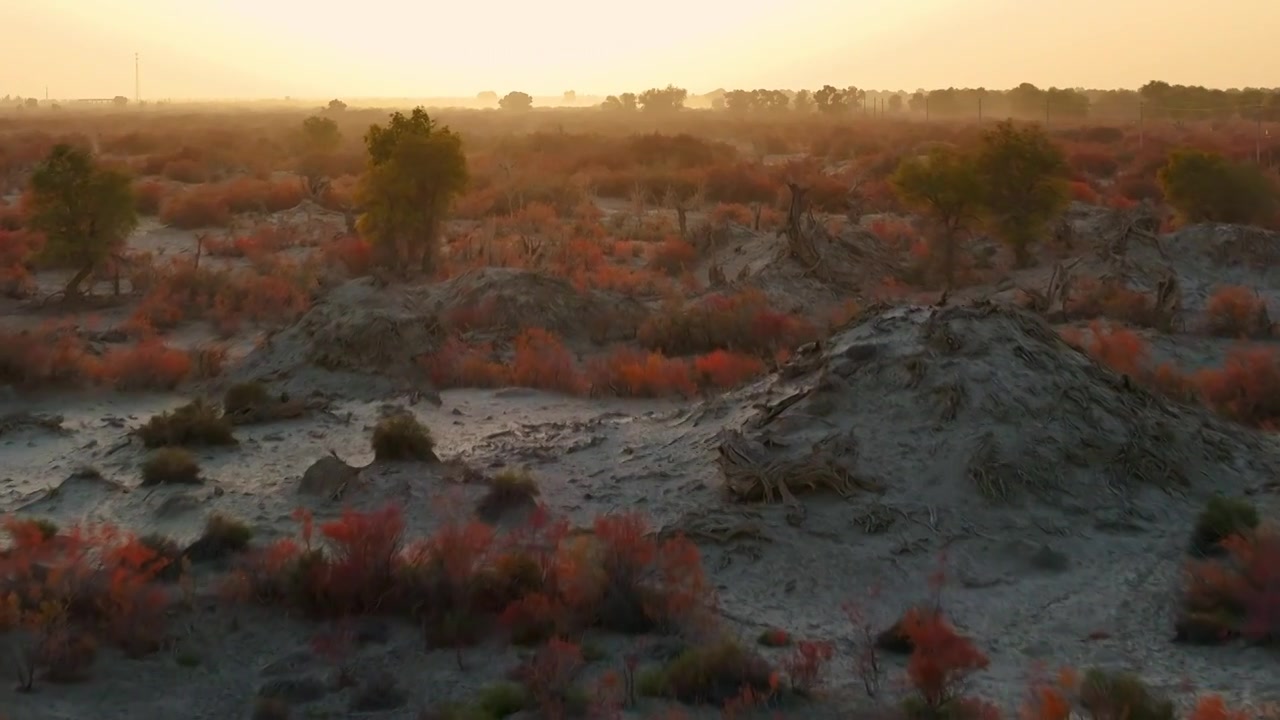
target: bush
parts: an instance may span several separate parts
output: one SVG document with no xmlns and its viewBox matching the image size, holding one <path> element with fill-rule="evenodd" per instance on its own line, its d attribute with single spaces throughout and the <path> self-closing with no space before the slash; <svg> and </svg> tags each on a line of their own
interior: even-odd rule
<svg viewBox="0 0 1280 720">
<path fill-rule="evenodd" d="M 1276 578 L 1280 576 L 1280 533 L 1264 525 L 1251 533 L 1231 535 L 1219 543 L 1226 552 L 1225 558 L 1190 562 L 1184 574 L 1183 616 L 1179 622 L 1179 639 L 1201 643 L 1221 642 L 1240 636 L 1259 642 L 1273 643 L 1280 640 L 1280 620 L 1276 613 Z"/>
<path fill-rule="evenodd" d="M 225 197 L 221 193 L 204 189 L 190 189 L 171 196 L 164 201 L 160 209 L 160 219 L 168 225 L 180 229 L 189 230 L 212 227 L 224 227 L 230 224 L 231 212 Z"/>
<path fill-rule="evenodd" d="M 776 675 L 769 663 L 758 655 L 745 649 L 737 642 L 726 639 L 704 647 L 690 648 L 660 669 L 644 673 L 639 680 L 639 689 L 645 695 L 671 697 L 688 704 L 709 704 L 722 706 L 742 697 L 744 687 L 766 697 L 776 690 Z"/>
<path fill-rule="evenodd" d="M 535 503 L 540 491 L 535 480 L 527 470 L 508 469 L 498 473 L 489 481 L 489 489 L 478 505 L 477 512 L 481 518 L 491 522 L 499 518 L 505 511 L 515 507 L 531 505 Z"/>
<path fill-rule="evenodd" d="M 180 448 L 172 447 L 165 447 L 156 451 L 143 462 L 142 469 L 142 483 L 143 487 L 164 484 L 197 484 L 201 482 L 199 465 L 191 453 Z"/>
<path fill-rule="evenodd" d="M 1280 361 L 1273 350 L 1242 348 L 1230 352 L 1222 368 L 1201 370 L 1194 379 L 1205 404 L 1217 414 L 1240 424 L 1262 428 L 1280 428 Z"/>
<path fill-rule="evenodd" d="M 1270 337 L 1272 329 L 1265 300 L 1255 292 L 1243 287 L 1235 286 L 1228 286 L 1217 289 L 1209 299 L 1206 306 L 1206 329 L 1211 335 L 1239 339 L 1249 338 L 1260 339 Z"/>
<path fill-rule="evenodd" d="M 1259 523 L 1258 511 L 1252 503 L 1244 499 L 1215 496 L 1209 500 L 1204 509 L 1198 516 L 1192 540 L 1192 548 L 1194 552 L 1204 555 L 1215 554 L 1220 550 L 1220 542 L 1234 535 L 1244 535 L 1256 529 Z"/>
<path fill-rule="evenodd" d="M 146 448 L 170 446 L 223 446 L 236 444 L 232 425 L 219 409 L 200 398 L 176 409 L 153 417 L 136 431 Z"/>
<path fill-rule="evenodd" d="M 1158 180 L 1168 202 L 1177 212 L 1181 220 L 1188 223 L 1213 222 L 1248 224 L 1265 224 L 1273 219 L 1280 196 L 1274 182 L 1263 169 L 1250 163 L 1235 162 L 1215 153 L 1182 149 L 1171 154 L 1166 165 L 1158 173 Z"/>
<path fill-rule="evenodd" d="M 1113 673 L 1094 668 L 1086 672 L 1080 691 L 1082 705 L 1097 718 L 1124 718 L 1128 720 L 1174 720 L 1174 707 L 1171 701 L 1156 695 L 1135 675 L 1124 673 Z"/>
<path fill-rule="evenodd" d="M 818 330 L 803 318 L 774 310 L 766 296 L 758 292 L 745 292 L 733 295 L 711 295 L 690 306 L 668 304 L 647 319 L 638 330 L 637 339 L 642 346 L 671 356 L 710 353 L 719 350 L 753 355 L 765 359 L 771 359 L 781 350 L 791 350 L 818 337 Z"/>
<path fill-rule="evenodd" d="M 199 562 L 217 560 L 248 550 L 253 534 L 252 529 L 245 523 L 218 513 L 213 513 L 207 519 L 201 536 L 188 547 L 184 554 L 193 562 Z"/>
<path fill-rule="evenodd" d="M 410 413 L 403 412 L 381 420 L 375 427 L 372 439 L 372 447 L 377 461 L 411 461 L 438 462 L 438 458 L 434 452 L 434 440 L 429 429 Z"/>
<path fill-rule="evenodd" d="M 259 382 L 247 382 L 233 385 L 225 391 L 222 404 L 224 412 L 230 416 L 244 412 L 252 412 L 274 402 L 273 398 L 265 385 Z"/>
</svg>

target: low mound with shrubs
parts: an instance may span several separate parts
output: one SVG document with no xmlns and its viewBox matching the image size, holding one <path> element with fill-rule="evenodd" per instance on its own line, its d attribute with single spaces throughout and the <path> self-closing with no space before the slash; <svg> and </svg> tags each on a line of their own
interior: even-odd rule
<svg viewBox="0 0 1280 720">
<path fill-rule="evenodd" d="M 435 442 L 430 430 L 413 415 L 407 412 L 402 412 L 380 420 L 374 430 L 371 443 L 375 454 L 375 461 L 405 461 L 438 462 L 438 458 L 434 452 Z"/>
</svg>

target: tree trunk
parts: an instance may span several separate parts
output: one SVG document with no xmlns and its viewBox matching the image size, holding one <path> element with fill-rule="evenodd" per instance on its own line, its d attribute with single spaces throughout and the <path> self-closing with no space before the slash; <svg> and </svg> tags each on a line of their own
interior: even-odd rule
<svg viewBox="0 0 1280 720">
<path fill-rule="evenodd" d="M 944 290 L 951 290 L 954 281 L 956 248 L 956 232 L 947 227 L 942 238 L 941 259 L 944 277 Z"/>
<path fill-rule="evenodd" d="M 754 232 L 760 232 L 760 226 L 762 210 L 763 205 L 760 202 L 755 204 L 753 216 L 753 226 L 752 228 Z"/>
<path fill-rule="evenodd" d="M 69 298 L 81 296 L 81 286 L 87 277 L 91 275 L 94 269 L 94 264 L 88 264 L 75 274 L 66 285 L 64 289 L 64 297 Z"/>
<path fill-rule="evenodd" d="M 677 214 L 679 231 L 681 239 L 687 239 L 687 211 L 685 207 L 681 206 L 677 206 L 676 209 Z"/>
</svg>

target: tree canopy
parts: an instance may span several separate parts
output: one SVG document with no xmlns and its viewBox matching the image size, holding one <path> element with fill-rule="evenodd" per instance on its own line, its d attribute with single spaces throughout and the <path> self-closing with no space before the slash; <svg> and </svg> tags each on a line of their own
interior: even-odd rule
<svg viewBox="0 0 1280 720">
<path fill-rule="evenodd" d="M 130 178 L 122 173 L 98 167 L 88 151 L 59 143 L 35 170 L 30 181 L 30 228 L 42 233 L 46 240 L 41 254 L 47 262 L 76 269 L 76 273 L 65 286 L 67 296 L 79 295 L 83 281 L 123 243 L 138 224 Z"/>
<path fill-rule="evenodd" d="M 997 235 L 1013 249 L 1016 260 L 1020 266 L 1030 261 L 1029 248 L 1045 225 L 1063 210 L 1070 201 L 1067 183 L 1068 166 L 1061 150 L 1041 127 L 1033 125 L 1019 127 L 1010 121 L 1003 121 L 983 134 L 976 159 L 977 168 L 984 190 L 984 205 Z"/>
<path fill-rule="evenodd" d="M 365 137 L 369 165 L 358 191 L 364 211 L 359 220 L 359 230 L 375 246 L 378 263 L 407 269 L 416 263 L 424 273 L 433 270 L 438 248 L 439 230 L 452 201 L 466 186 L 468 175 L 461 139 L 446 126 L 440 126 L 419 106 L 408 117 L 399 112 L 392 113 L 386 126 L 372 125 Z"/>
</svg>

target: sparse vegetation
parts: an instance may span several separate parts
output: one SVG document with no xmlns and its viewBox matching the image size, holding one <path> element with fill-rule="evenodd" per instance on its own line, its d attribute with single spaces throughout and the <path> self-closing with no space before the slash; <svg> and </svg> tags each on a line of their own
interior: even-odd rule
<svg viewBox="0 0 1280 720">
<path fill-rule="evenodd" d="M 372 446 L 375 453 L 375 459 L 381 461 L 410 461 L 435 462 L 439 460 L 434 451 L 435 443 L 431 431 L 410 413 L 398 413 L 379 421 L 375 428 L 372 439 Z"/>
<path fill-rule="evenodd" d="M 174 410 L 154 416 L 136 432 L 147 448 L 173 446 L 219 446 L 236 444 L 232 425 L 219 408 L 201 399 L 197 399 Z"/>
<path fill-rule="evenodd" d="M 196 484 L 201 482 L 200 469 L 195 457 L 187 450 L 175 447 L 163 447 L 150 454 L 142 464 L 142 486 L 149 486 L 167 484 Z"/>
</svg>

